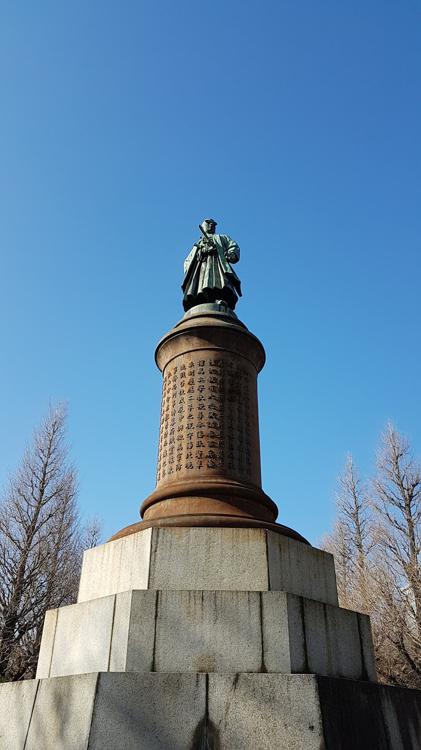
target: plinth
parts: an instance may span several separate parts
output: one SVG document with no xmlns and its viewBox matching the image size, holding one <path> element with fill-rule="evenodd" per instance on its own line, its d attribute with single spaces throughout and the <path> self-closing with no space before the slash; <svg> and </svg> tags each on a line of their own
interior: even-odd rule
<svg viewBox="0 0 421 750">
<path fill-rule="evenodd" d="M 276 523 L 276 506 L 261 487 L 257 397 L 257 376 L 264 363 L 264 348 L 236 317 L 218 306 L 195 308 L 157 345 L 156 361 L 164 376 L 156 490 L 142 504 L 143 521 L 119 532 L 112 541 L 85 552 L 77 604 L 46 612 L 36 680 L 0 685 L 0 750 L 274 750 L 421 750 L 421 693 L 417 691 L 377 684 L 369 616 L 339 607 L 332 555 L 309 545 L 298 533 Z"/>
</svg>

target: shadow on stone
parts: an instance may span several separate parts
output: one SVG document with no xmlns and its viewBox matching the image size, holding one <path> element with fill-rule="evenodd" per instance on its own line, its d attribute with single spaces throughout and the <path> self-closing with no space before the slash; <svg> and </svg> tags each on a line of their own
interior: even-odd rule
<svg viewBox="0 0 421 750">
<path fill-rule="evenodd" d="M 218 731 L 216 727 L 208 717 L 204 717 L 199 723 L 195 731 L 191 748 L 191 750 L 219 750 L 220 746 L 218 735 Z"/>
</svg>

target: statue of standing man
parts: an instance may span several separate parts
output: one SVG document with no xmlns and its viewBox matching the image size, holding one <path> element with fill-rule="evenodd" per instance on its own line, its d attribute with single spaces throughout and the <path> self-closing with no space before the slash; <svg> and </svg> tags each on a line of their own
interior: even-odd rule
<svg viewBox="0 0 421 750">
<path fill-rule="evenodd" d="M 182 287 L 184 293 L 183 306 L 185 311 L 197 305 L 207 303 L 217 303 L 222 304 L 233 310 L 241 293 L 241 282 L 231 265 L 239 261 L 240 249 L 236 242 L 227 235 L 215 233 L 217 222 L 212 219 L 205 219 L 199 227 L 203 235 L 195 244 L 184 262 L 184 269 L 185 275 Z"/>
</svg>

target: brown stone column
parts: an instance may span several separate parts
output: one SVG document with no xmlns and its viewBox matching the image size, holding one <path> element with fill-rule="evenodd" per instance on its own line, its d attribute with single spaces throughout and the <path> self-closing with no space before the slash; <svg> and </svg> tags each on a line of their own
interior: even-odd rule
<svg viewBox="0 0 421 750">
<path fill-rule="evenodd" d="M 176 515 L 230 515 L 259 518 L 274 522 L 277 514 L 276 506 L 261 489 L 261 479 L 257 395 L 257 375 L 265 361 L 264 350 L 257 338 L 235 319 L 204 315 L 185 320 L 177 326 L 159 343 L 156 353 L 156 361 L 163 374 L 163 390 L 156 490 L 143 502 L 142 515 L 146 521 Z"/>
<path fill-rule="evenodd" d="M 275 523 L 277 507 L 261 488 L 261 476 L 257 390 L 257 376 L 266 361 L 262 344 L 232 313 L 206 312 L 206 305 L 189 312 L 158 344 L 155 357 L 163 376 L 163 387 L 156 489 L 141 505 L 142 522 L 121 531 L 114 538 L 151 526 L 261 526 L 303 540 L 296 532 Z"/>
</svg>

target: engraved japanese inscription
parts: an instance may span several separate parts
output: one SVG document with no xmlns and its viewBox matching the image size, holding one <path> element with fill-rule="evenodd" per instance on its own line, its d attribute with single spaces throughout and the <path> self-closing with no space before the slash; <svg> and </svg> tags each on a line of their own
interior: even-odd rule
<svg viewBox="0 0 421 750">
<path fill-rule="evenodd" d="M 179 358 L 165 370 L 163 385 L 161 419 L 157 474 L 157 482 L 171 481 L 191 472 L 213 472 L 250 478 L 253 470 L 253 454 L 250 441 L 251 430 L 250 399 L 251 375 L 247 368 L 231 358 L 212 356 L 205 358 L 191 356 Z"/>
</svg>

